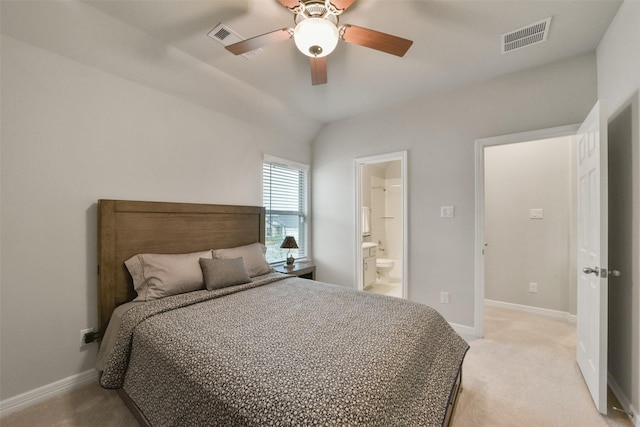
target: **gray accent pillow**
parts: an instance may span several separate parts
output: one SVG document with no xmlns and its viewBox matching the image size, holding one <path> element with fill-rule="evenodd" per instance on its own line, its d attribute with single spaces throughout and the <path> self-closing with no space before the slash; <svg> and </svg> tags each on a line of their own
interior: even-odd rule
<svg viewBox="0 0 640 427">
<path fill-rule="evenodd" d="M 255 243 L 238 247 L 226 249 L 217 249 L 212 251 L 213 254 L 213 258 L 224 259 L 243 258 L 246 268 L 249 273 L 250 277 L 266 274 L 272 272 L 273 270 L 265 258 L 266 246 L 261 243 Z"/>
<path fill-rule="evenodd" d="M 138 295 L 133 301 L 149 301 L 172 295 L 194 291 L 204 288 L 202 272 L 198 262 L 199 258 L 212 258 L 211 250 L 184 254 L 137 254 L 124 262 L 133 280 L 134 288 Z"/>
<path fill-rule="evenodd" d="M 200 258 L 199 261 L 201 267 L 205 285 L 207 290 L 213 290 L 235 285 L 249 283 L 251 279 L 245 265 L 243 258 L 225 259 L 214 259 Z"/>
</svg>

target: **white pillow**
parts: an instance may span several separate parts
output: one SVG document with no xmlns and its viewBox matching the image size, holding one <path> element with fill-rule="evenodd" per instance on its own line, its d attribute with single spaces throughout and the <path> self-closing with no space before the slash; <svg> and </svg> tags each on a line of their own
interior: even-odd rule
<svg viewBox="0 0 640 427">
<path fill-rule="evenodd" d="M 211 250 L 184 254 L 137 254 L 124 262 L 133 280 L 134 288 L 138 294 L 134 301 L 148 301 L 182 293 L 203 289 L 204 285 L 202 270 L 199 263 L 199 258 L 212 258 Z"/>
<path fill-rule="evenodd" d="M 273 270 L 265 258 L 266 246 L 260 242 L 234 248 L 213 250 L 213 258 L 226 259 L 243 258 L 246 267 L 251 277 L 266 274 L 272 272 Z"/>
</svg>

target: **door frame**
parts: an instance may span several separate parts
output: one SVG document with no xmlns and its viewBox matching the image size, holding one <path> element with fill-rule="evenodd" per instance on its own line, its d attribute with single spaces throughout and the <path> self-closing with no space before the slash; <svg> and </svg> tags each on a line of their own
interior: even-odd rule
<svg viewBox="0 0 640 427">
<path fill-rule="evenodd" d="M 475 242 L 474 246 L 475 258 L 474 305 L 474 335 L 479 338 L 484 337 L 484 315 L 485 281 L 484 248 L 485 235 L 484 231 L 485 213 L 485 163 L 484 148 L 492 146 L 503 145 L 575 135 L 581 124 L 569 125 L 486 138 L 475 140 Z"/>
<path fill-rule="evenodd" d="M 356 262 L 354 267 L 356 280 L 356 289 L 362 290 L 363 277 L 362 266 L 363 261 L 362 256 L 361 211 L 362 189 L 362 178 L 361 169 L 363 165 L 381 163 L 392 161 L 401 161 L 402 199 L 402 207 L 403 211 L 402 218 L 403 237 L 402 254 L 402 296 L 405 300 L 409 298 L 408 289 L 408 247 L 408 183 L 407 150 L 353 159 L 354 160 L 355 190 L 354 216 L 355 218 L 355 233 L 354 240 L 355 256 Z"/>
</svg>

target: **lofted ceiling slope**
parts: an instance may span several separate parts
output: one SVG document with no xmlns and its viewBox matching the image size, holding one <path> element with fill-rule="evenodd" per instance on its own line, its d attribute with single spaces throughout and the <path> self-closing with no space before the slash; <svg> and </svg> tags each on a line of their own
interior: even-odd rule
<svg viewBox="0 0 640 427">
<path fill-rule="evenodd" d="M 220 22 L 246 38 L 293 25 L 293 15 L 276 0 L 89 0 L 84 3 L 105 15 L 147 35 L 158 42 L 196 60 L 189 63 L 195 67 L 206 64 L 216 79 L 231 82 L 228 87 L 244 92 L 244 96 L 279 110 L 275 118 L 288 114 L 292 120 L 302 121 L 316 130 L 321 124 L 343 119 L 419 97 L 502 75 L 594 51 L 621 4 L 620 0 L 584 0 L 564 1 L 514 0 L 500 1 L 358 0 L 340 16 L 340 22 L 361 26 L 413 40 L 413 45 L 402 58 L 359 46 L 342 42 L 328 58 L 328 84 L 311 86 L 308 58 L 297 50 L 292 39 L 269 46 L 251 59 L 235 56 L 206 34 Z M 545 42 L 505 54 L 501 53 L 501 34 L 529 25 L 552 16 L 548 38 Z M 1 23 L 16 38 L 30 38 L 9 18 Z M 138 55 L 150 57 L 170 54 L 157 47 L 157 51 L 138 51 Z M 198 98 L 209 91 L 183 90 L 183 96 Z M 92 37 L 87 26 L 78 26 L 76 37 Z M 75 49 L 76 59 L 96 53 L 85 49 Z M 204 87 L 207 83 L 207 72 L 191 83 Z M 15 13 L 17 6 L 8 10 Z"/>
</svg>

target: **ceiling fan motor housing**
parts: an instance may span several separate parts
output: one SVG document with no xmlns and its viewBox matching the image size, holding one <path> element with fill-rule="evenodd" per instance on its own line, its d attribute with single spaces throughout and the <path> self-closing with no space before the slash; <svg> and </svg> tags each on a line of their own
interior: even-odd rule
<svg viewBox="0 0 640 427">
<path fill-rule="evenodd" d="M 319 1 L 310 1 L 305 3 L 300 2 L 300 7 L 295 14 L 294 21 L 296 25 L 305 19 L 314 17 L 319 18 L 323 18 L 333 23 L 337 28 L 338 22 L 338 17 L 339 11 L 331 9 L 327 9 L 325 2 Z"/>
</svg>

